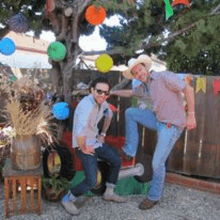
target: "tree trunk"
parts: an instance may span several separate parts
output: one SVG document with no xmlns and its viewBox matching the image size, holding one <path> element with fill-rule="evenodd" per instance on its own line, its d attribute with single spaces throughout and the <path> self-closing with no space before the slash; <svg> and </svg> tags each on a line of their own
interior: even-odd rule
<svg viewBox="0 0 220 220">
<path fill-rule="evenodd" d="M 74 3 L 70 3 L 67 1 L 54 0 L 55 4 L 55 9 L 50 12 L 50 16 L 51 24 L 56 34 L 56 40 L 58 40 L 65 44 L 67 51 L 66 58 L 62 61 L 56 63 L 52 61 L 52 75 L 54 72 L 54 77 L 60 78 L 52 81 L 57 85 L 52 85 L 59 89 L 57 89 L 60 95 L 64 95 L 64 98 L 66 102 L 70 101 L 72 90 L 74 85 L 72 85 L 72 79 L 74 71 L 74 65 L 75 67 L 77 57 L 80 51 L 79 44 L 78 46 L 79 38 L 79 18 L 82 14 L 84 10 L 92 0 L 75 0 Z M 72 11 L 72 13 L 66 13 L 67 9 Z M 61 81 L 62 78 L 62 83 Z"/>
</svg>

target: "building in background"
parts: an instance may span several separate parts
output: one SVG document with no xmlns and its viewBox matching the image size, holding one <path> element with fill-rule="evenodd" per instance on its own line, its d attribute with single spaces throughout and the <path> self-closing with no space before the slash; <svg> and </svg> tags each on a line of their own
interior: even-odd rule
<svg viewBox="0 0 220 220">
<path fill-rule="evenodd" d="M 78 58 L 77 62 L 81 70 L 82 69 L 86 69 L 97 70 L 97 68 L 95 66 L 95 60 L 100 56 L 98 55 L 90 55 L 86 56 L 82 56 L 79 58 Z M 152 69 L 155 71 L 162 71 L 167 69 L 166 66 L 166 62 L 159 60 L 156 55 L 152 54 L 151 53 L 151 58 L 153 62 Z M 127 69 L 127 66 L 125 65 L 121 65 L 117 66 L 113 66 L 111 69 L 111 71 L 123 71 Z"/>
<path fill-rule="evenodd" d="M 6 56 L 0 53 L 0 62 L 5 65 L 7 65 L 11 67 L 14 73 L 18 78 L 22 76 L 22 72 L 26 73 L 26 70 L 31 69 L 51 69 L 52 66 L 49 64 L 48 60 L 47 49 L 50 43 L 50 42 L 30 36 L 24 34 L 18 33 L 11 31 L 4 37 L 7 37 L 13 40 L 16 46 L 16 50 L 15 51 L 12 55 L 8 56 Z"/>
</svg>

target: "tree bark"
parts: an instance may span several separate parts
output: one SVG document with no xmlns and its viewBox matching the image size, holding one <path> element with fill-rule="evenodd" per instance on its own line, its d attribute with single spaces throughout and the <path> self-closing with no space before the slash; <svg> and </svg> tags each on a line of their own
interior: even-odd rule
<svg viewBox="0 0 220 220">
<path fill-rule="evenodd" d="M 65 101 L 68 102 L 70 99 L 72 88 L 71 82 L 73 71 L 74 65 L 75 67 L 77 57 L 80 51 L 79 44 L 78 46 L 79 38 L 79 18 L 84 10 L 92 0 L 76 0 L 71 3 L 67 1 L 59 0 L 54 0 L 55 4 L 55 10 L 50 14 L 51 23 L 56 33 L 56 40 L 60 40 L 61 42 L 65 44 L 67 50 L 67 54 L 65 59 L 61 61 L 56 64 L 52 64 L 54 71 L 58 77 L 60 75 L 62 79 L 62 85 L 60 90 L 64 96 Z M 67 9 L 72 12 L 70 17 L 69 14 L 65 15 Z M 56 71 L 60 70 L 60 74 Z M 60 68 L 57 67 L 58 64 Z M 57 81 L 56 82 L 57 85 Z"/>
<path fill-rule="evenodd" d="M 0 30 L 0 40 L 2 38 L 10 32 L 10 28 L 8 24 L 7 26 L 1 29 Z"/>
</svg>

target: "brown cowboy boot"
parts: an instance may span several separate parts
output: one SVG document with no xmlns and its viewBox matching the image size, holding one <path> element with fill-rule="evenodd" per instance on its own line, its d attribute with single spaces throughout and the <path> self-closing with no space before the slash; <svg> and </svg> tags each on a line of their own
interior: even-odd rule
<svg viewBox="0 0 220 220">
<path fill-rule="evenodd" d="M 139 208 L 139 209 L 144 210 L 150 209 L 154 207 L 153 206 L 157 204 L 159 202 L 157 201 L 152 201 L 148 199 L 146 199 L 140 203 Z"/>
</svg>

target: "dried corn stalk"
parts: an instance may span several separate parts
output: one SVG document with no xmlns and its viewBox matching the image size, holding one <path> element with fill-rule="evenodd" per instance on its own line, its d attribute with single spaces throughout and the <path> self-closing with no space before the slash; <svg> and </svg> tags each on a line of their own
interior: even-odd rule
<svg viewBox="0 0 220 220">
<path fill-rule="evenodd" d="M 23 77 L 18 80 L 11 85 L 13 86 L 6 86 L 3 82 L 1 87 L 2 91 L 7 94 L 7 100 L 5 109 L 3 110 L 3 114 L 7 121 L 7 126 L 11 126 L 13 129 L 13 131 L 16 135 L 23 136 L 37 135 L 44 142 L 48 143 L 48 144 L 52 143 L 55 139 L 53 135 L 53 131 L 50 127 L 55 125 L 51 122 L 53 118 L 50 108 L 44 104 L 43 97 L 44 99 L 44 94 L 40 87 L 37 86 L 35 81 L 27 77 Z"/>
</svg>

